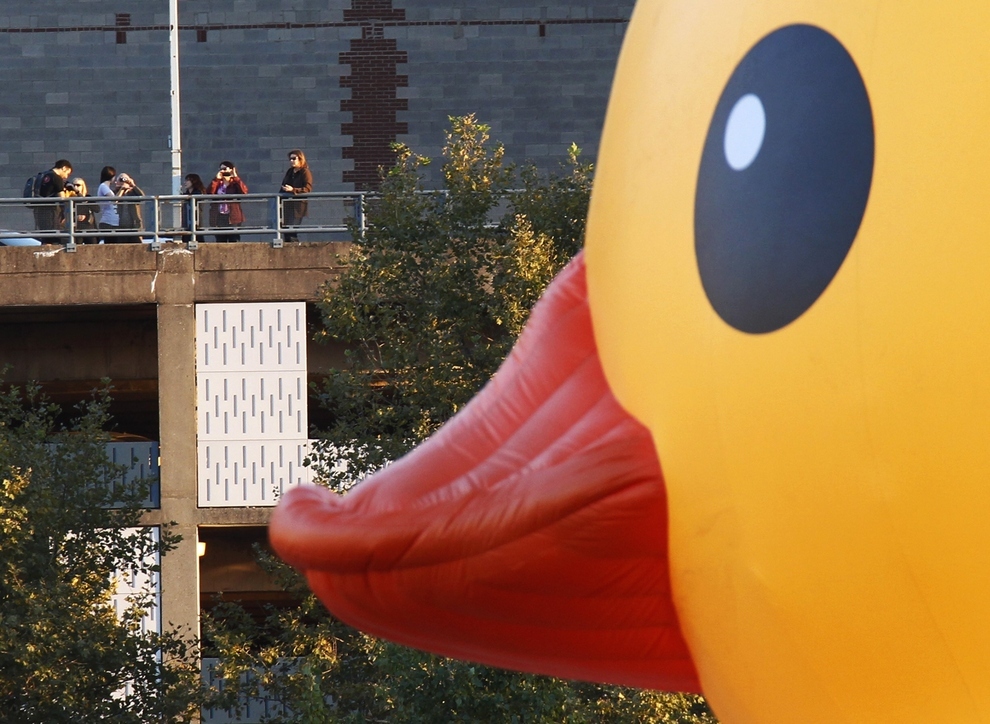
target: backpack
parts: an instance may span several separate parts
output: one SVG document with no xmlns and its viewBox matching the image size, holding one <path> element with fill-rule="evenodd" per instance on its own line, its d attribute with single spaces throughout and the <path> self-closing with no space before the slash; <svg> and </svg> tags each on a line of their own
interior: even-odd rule
<svg viewBox="0 0 990 724">
<path fill-rule="evenodd" d="M 30 198 L 39 197 L 41 185 L 46 172 L 39 172 L 39 173 L 28 178 L 24 186 L 23 195 L 24 198 Z"/>
</svg>

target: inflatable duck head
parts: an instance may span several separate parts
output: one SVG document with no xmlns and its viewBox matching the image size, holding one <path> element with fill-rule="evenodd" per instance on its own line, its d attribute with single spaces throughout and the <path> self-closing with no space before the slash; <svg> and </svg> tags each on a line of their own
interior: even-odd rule
<svg viewBox="0 0 990 724">
<path fill-rule="evenodd" d="M 272 541 L 335 613 L 372 632 L 447 655 L 566 677 L 705 693 L 723 722 L 990 721 L 990 334 L 990 245 L 987 241 L 990 152 L 990 5 L 973 0 L 954 3 L 826 0 L 640 0 L 627 33 L 608 110 L 591 207 L 586 250 L 549 289 L 505 366 L 479 396 L 430 441 L 341 499 L 317 488 L 293 490 L 272 518 Z"/>
</svg>

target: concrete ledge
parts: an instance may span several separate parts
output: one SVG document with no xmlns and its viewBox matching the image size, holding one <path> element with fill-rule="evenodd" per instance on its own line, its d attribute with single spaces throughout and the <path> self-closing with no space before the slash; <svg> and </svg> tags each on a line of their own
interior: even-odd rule
<svg viewBox="0 0 990 724">
<path fill-rule="evenodd" d="M 193 253 L 181 245 L 168 245 L 157 253 L 145 245 L 132 244 L 79 246 L 75 253 L 66 253 L 62 247 L 53 245 L 38 247 L 0 247 L 0 306 L 31 306 L 160 304 L 286 300 L 315 301 L 320 286 L 340 272 L 339 256 L 349 248 L 347 243 L 304 242 L 289 244 L 280 250 L 261 243 L 203 244 Z"/>
<path fill-rule="evenodd" d="M 341 267 L 340 256 L 346 252 L 350 244 L 337 242 L 302 242 L 289 244 L 279 250 L 261 243 L 239 244 L 201 244 L 195 253 L 194 266 L 197 277 L 195 296 L 196 302 L 279 301 L 313 301 L 317 299 L 319 287 L 328 280 L 337 276 Z"/>
<path fill-rule="evenodd" d="M 196 525 L 203 526 L 268 526 L 274 507 L 256 508 L 196 508 L 194 515 Z M 142 525 L 161 525 L 167 523 L 171 520 L 162 509 L 148 510 L 141 519 Z"/>
</svg>

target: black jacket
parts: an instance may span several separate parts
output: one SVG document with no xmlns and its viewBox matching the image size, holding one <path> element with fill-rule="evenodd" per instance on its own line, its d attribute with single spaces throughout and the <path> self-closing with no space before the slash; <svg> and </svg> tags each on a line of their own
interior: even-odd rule
<svg viewBox="0 0 990 724">
<path fill-rule="evenodd" d="M 280 192 L 282 196 L 304 194 L 312 192 L 313 178 L 307 165 L 297 169 L 290 167 L 286 173 L 280 186 Z M 303 200 L 290 202 L 285 202 L 283 206 L 284 214 L 284 220 L 286 224 L 295 224 L 308 213 L 308 203 Z M 293 186 L 293 192 L 287 192 L 281 189 L 285 185 Z"/>
<path fill-rule="evenodd" d="M 38 196 L 43 197 L 58 197 L 65 188 L 65 180 L 55 172 L 53 168 L 45 172 L 38 190 Z"/>
<path fill-rule="evenodd" d="M 140 201 L 122 201 L 118 201 L 119 224 L 119 228 L 124 229 L 136 229 L 143 230 L 143 215 Z M 135 185 L 128 191 L 123 194 L 120 198 L 144 196 L 144 192 Z"/>
</svg>

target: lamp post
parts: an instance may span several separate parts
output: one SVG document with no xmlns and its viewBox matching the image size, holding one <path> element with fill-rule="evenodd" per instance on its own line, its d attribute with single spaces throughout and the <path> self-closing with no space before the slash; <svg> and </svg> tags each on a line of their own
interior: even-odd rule
<svg viewBox="0 0 990 724">
<path fill-rule="evenodd" d="M 171 109 L 171 130 L 169 142 L 171 154 L 172 176 L 172 194 L 180 194 L 182 182 L 182 162 L 180 108 L 179 77 L 179 36 L 178 13 L 178 0 L 169 0 L 169 34 L 170 56 L 170 87 Z"/>
</svg>

